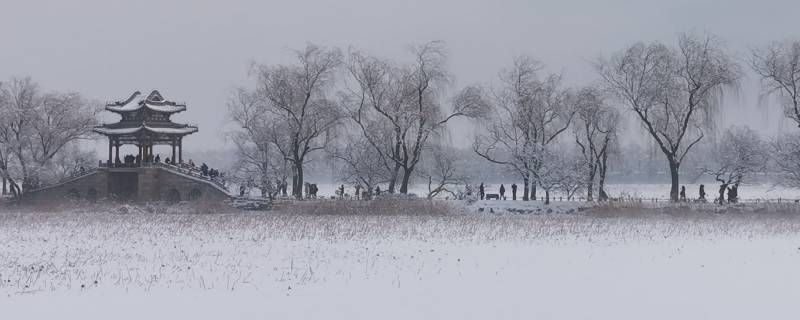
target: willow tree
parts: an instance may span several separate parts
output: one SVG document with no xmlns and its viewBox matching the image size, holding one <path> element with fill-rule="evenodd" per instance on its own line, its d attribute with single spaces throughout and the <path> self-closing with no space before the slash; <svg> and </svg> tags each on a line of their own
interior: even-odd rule
<svg viewBox="0 0 800 320">
<path fill-rule="evenodd" d="M 467 87 L 457 92 L 448 102 L 445 95 L 452 86 L 453 78 L 447 67 L 447 56 L 444 43 L 440 41 L 433 41 L 412 48 L 413 62 L 406 64 L 396 64 L 388 60 L 369 56 L 356 52 L 351 55 L 348 67 L 354 86 L 341 94 L 352 119 L 357 125 L 374 152 L 378 154 L 389 175 L 390 192 L 399 184 L 399 193 L 407 193 L 410 180 L 423 156 L 423 151 L 429 147 L 432 139 L 443 134 L 451 120 L 461 117 L 475 118 L 485 113 L 485 107 L 473 87 Z"/>
<path fill-rule="evenodd" d="M 13 78 L 5 83 L 0 83 L 0 175 L 9 181 L 11 190 L 14 195 L 19 196 L 27 191 L 41 186 L 43 177 L 53 164 L 53 158 L 63 152 L 65 147 L 79 140 L 89 138 L 93 127 L 97 124 L 96 116 L 98 109 L 96 105 L 77 93 L 46 92 L 36 83 L 29 78 Z M 21 186 L 13 177 L 22 179 Z"/>
<path fill-rule="evenodd" d="M 609 106 L 602 91 L 596 87 L 588 86 L 577 91 L 574 102 L 576 113 L 574 125 L 574 132 L 576 143 L 581 151 L 586 169 L 585 185 L 587 192 L 587 199 L 591 201 L 594 197 L 595 180 L 598 180 L 598 194 L 599 200 L 607 200 L 607 195 L 604 188 L 608 164 L 607 159 L 617 138 L 617 133 L 620 121 L 620 115 L 616 108 Z"/>
<path fill-rule="evenodd" d="M 296 63 L 287 65 L 255 65 L 252 72 L 256 78 L 256 86 L 253 93 L 254 97 L 253 111 L 257 116 L 253 125 L 266 133 L 254 144 L 263 146 L 264 151 L 269 145 L 292 165 L 293 173 L 292 195 L 299 199 L 303 198 L 304 165 L 309 159 L 308 154 L 325 148 L 332 132 L 342 118 L 342 114 L 336 101 L 328 97 L 328 92 L 334 84 L 336 70 L 341 63 L 342 55 L 338 49 L 328 49 L 309 44 L 304 50 L 295 51 Z"/>
<path fill-rule="evenodd" d="M 485 100 L 491 109 L 484 119 L 485 130 L 476 135 L 472 149 L 480 156 L 493 163 L 505 166 L 519 175 L 523 182 L 523 200 L 528 201 L 529 197 L 536 198 L 535 189 L 537 174 L 543 163 L 548 146 L 568 129 L 574 116 L 574 109 L 570 107 L 570 92 L 562 88 L 560 75 L 553 74 L 540 77 L 540 72 L 543 67 L 541 63 L 528 56 L 522 56 L 514 59 L 512 67 L 500 73 L 500 85 L 492 89 L 490 93 L 485 94 Z"/>
<path fill-rule="evenodd" d="M 777 96 L 780 100 L 785 116 L 792 120 L 800 127 L 800 41 L 786 41 L 784 42 L 774 42 L 764 48 L 753 50 L 751 62 L 751 66 L 761 79 L 762 87 L 766 95 Z"/>
<path fill-rule="evenodd" d="M 664 155 L 668 163 L 671 179 L 670 199 L 679 201 L 679 172 L 681 164 L 692 148 L 703 139 L 706 131 L 712 126 L 726 89 L 735 88 L 741 76 L 740 66 L 726 53 L 720 40 L 713 35 L 699 36 L 692 34 L 683 34 L 679 37 L 677 47 L 672 47 L 656 42 L 648 44 L 637 43 L 605 60 L 601 59 L 595 66 L 608 90 L 627 105 Z"/>
</svg>

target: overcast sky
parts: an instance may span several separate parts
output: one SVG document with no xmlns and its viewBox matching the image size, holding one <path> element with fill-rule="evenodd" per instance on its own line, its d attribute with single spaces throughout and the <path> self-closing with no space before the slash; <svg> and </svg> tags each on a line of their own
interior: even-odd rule
<svg viewBox="0 0 800 320">
<path fill-rule="evenodd" d="M 355 47 L 371 53 L 398 59 L 407 58 L 407 45 L 444 39 L 450 52 L 450 65 L 459 85 L 494 81 L 500 69 L 508 65 L 514 55 L 530 54 L 548 65 L 550 71 L 564 73 L 568 84 L 584 84 L 597 79 L 588 61 L 615 52 L 636 41 L 661 41 L 674 44 L 677 33 L 687 31 L 711 32 L 723 38 L 733 53 L 744 59 L 748 48 L 765 44 L 769 41 L 800 37 L 800 1 L 706 0 L 638 1 L 613 0 L 509 1 L 496 0 L 406 1 L 343 0 L 323 1 L 203 1 L 199 0 L 161 1 L 150 0 L 122 1 L 109 0 L 37 1 L 0 0 L 0 80 L 15 76 L 30 76 L 48 90 L 76 91 L 103 102 L 125 99 L 134 91 L 157 89 L 169 99 L 188 103 L 188 110 L 177 117 L 177 121 L 198 124 L 201 131 L 185 139 L 187 149 L 204 150 L 224 147 L 225 104 L 232 88 L 252 84 L 246 73 L 251 62 L 272 64 L 290 61 L 289 49 L 302 48 L 308 41 L 326 46 Z M 747 123 L 756 128 L 778 130 L 784 127 L 777 112 L 767 112 L 758 103 L 757 81 L 752 78 L 745 79 L 740 97 L 730 100 L 726 123 Z M 457 134 L 454 139 L 459 144 L 466 143 L 468 136 Z"/>
</svg>

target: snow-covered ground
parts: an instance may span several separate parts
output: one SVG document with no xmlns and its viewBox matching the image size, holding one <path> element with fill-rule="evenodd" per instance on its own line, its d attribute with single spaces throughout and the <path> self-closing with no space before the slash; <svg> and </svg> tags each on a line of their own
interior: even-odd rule
<svg viewBox="0 0 800 320">
<path fill-rule="evenodd" d="M 669 199 L 670 184 L 609 184 L 605 188 L 611 197 L 627 197 L 651 199 L 652 198 Z M 771 184 L 740 185 L 739 194 L 740 198 L 748 200 L 753 199 L 800 199 L 800 190 L 775 186 Z M 319 183 L 319 196 L 333 196 L 340 184 L 326 183 Z M 699 198 L 699 184 L 683 184 L 686 188 L 687 198 Z M 415 184 L 410 186 L 409 192 L 424 197 L 427 193 L 427 184 Z M 708 197 L 717 197 L 719 184 L 706 184 L 705 189 Z M 500 183 L 485 183 L 486 193 L 499 193 Z M 504 183 L 506 190 L 506 197 L 511 199 L 511 184 L 514 182 Z M 353 187 L 346 186 L 346 193 L 353 194 Z M 551 196 L 556 198 L 563 195 L 558 192 L 554 192 Z M 521 188 L 518 192 L 518 197 L 521 198 L 522 193 Z M 583 192 L 579 192 L 579 196 L 584 196 Z M 536 195 L 542 197 L 543 193 Z"/>
<path fill-rule="evenodd" d="M 482 215 L 469 212 L 442 216 L 340 215 L 293 215 L 273 213 L 192 214 L 112 213 L 94 209 L 23 213 L 0 210 L 0 314 L 2 319 L 320 319 L 795 319 L 800 291 L 800 218 L 793 214 L 634 214 L 594 216 L 590 213 L 528 215 Z"/>
</svg>

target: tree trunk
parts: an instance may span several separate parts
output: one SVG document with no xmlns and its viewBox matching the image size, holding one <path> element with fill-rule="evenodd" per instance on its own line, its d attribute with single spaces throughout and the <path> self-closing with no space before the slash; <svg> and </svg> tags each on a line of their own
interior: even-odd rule
<svg viewBox="0 0 800 320">
<path fill-rule="evenodd" d="M 607 153 L 603 152 L 601 163 L 599 167 L 599 181 L 598 196 L 601 201 L 605 201 L 608 200 L 608 196 L 604 188 L 607 169 Z"/>
<path fill-rule="evenodd" d="M 550 203 L 549 190 L 547 189 L 545 189 L 545 205 L 549 205 Z"/>
<path fill-rule="evenodd" d="M 679 164 L 672 160 L 669 160 L 669 166 L 671 178 L 671 184 L 670 197 L 671 201 L 675 202 L 679 201 Z"/>
<path fill-rule="evenodd" d="M 2 195 L 6 195 L 8 193 L 7 188 L 7 182 L 6 178 L 2 178 Z"/>
<path fill-rule="evenodd" d="M 19 187 L 16 182 L 12 179 L 9 178 L 8 180 L 10 185 L 10 189 L 11 193 L 14 198 L 19 198 L 21 195 L 21 191 Z"/>
<path fill-rule="evenodd" d="M 297 198 L 298 190 L 301 190 L 302 186 L 298 184 L 298 179 L 296 166 L 292 163 L 292 177 L 293 181 L 292 188 L 292 196 Z"/>
<path fill-rule="evenodd" d="M 595 177 L 595 170 L 594 166 L 590 166 L 589 177 L 588 176 L 587 187 L 587 201 L 592 201 L 593 199 L 593 185 Z"/>
<path fill-rule="evenodd" d="M 397 178 L 399 174 L 400 164 L 396 162 L 396 163 L 389 182 L 388 191 L 390 193 L 395 193 L 396 185 Z"/>
<path fill-rule="evenodd" d="M 299 200 L 303 200 L 303 188 L 304 182 L 302 162 L 301 163 L 301 164 L 296 166 L 297 170 L 296 169 L 297 175 L 297 188 L 295 198 Z"/>
<path fill-rule="evenodd" d="M 535 181 L 531 183 L 531 199 L 535 201 L 536 199 L 537 201 L 537 185 Z"/>
<path fill-rule="evenodd" d="M 529 179 L 530 178 L 526 177 L 524 178 L 523 179 L 523 185 L 524 183 L 523 190 L 523 201 L 529 201 Z"/>
<path fill-rule="evenodd" d="M 404 169 L 403 175 L 399 192 L 402 194 L 407 194 L 408 190 L 408 185 L 412 171 L 407 169 Z"/>
</svg>

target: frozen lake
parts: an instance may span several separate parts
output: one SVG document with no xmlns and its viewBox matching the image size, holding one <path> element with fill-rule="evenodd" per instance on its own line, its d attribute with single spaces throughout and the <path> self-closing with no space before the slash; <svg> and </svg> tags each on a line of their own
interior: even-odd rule
<svg viewBox="0 0 800 320">
<path fill-rule="evenodd" d="M 95 209 L 82 209 L 59 212 L 0 212 L 0 308 L 4 319 L 237 319 L 241 318 L 302 319 L 570 319 L 787 319 L 796 313 L 796 301 L 800 294 L 800 217 L 786 214 L 680 215 L 655 214 L 598 218 L 581 215 L 480 216 L 476 215 L 432 216 L 364 216 L 256 214 L 115 214 Z"/>
</svg>

